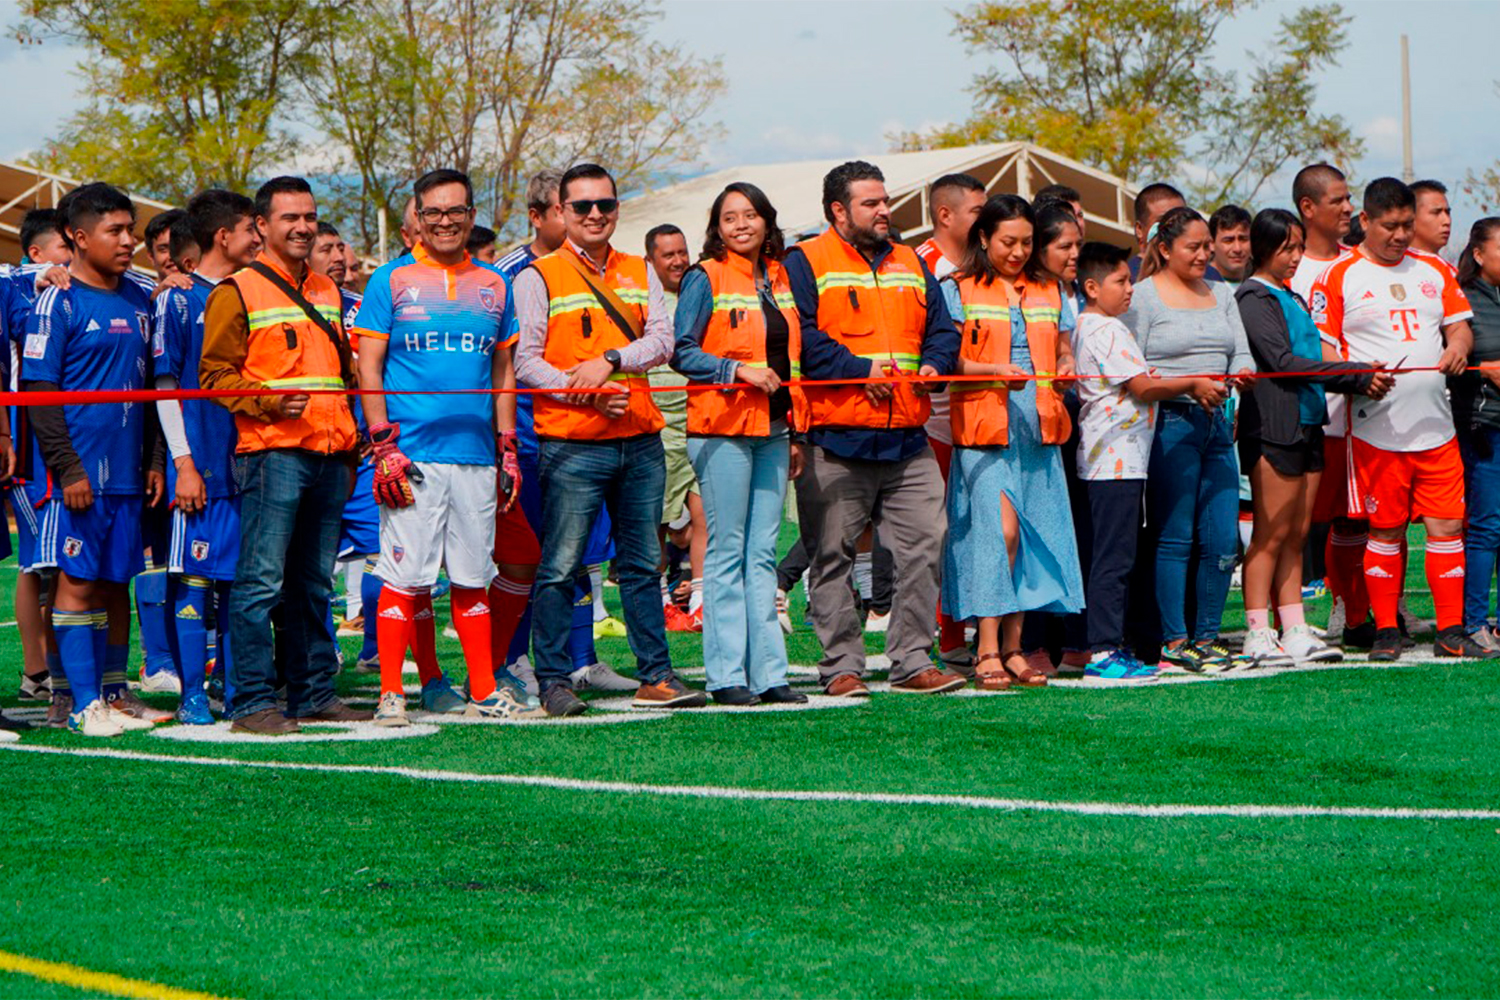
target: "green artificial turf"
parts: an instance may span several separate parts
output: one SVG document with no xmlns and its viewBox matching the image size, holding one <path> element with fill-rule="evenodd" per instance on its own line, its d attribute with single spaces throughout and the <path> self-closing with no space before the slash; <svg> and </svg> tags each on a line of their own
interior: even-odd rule
<svg viewBox="0 0 1500 1000">
<path fill-rule="evenodd" d="M 903 804 L 718 800 L 422 781 L 382 774 L 289 772 L 0 752 L 0 782 L 12 802 L 0 847 L 0 950 L 229 997 L 444 996 L 1493 996 L 1500 992 L 1500 820 L 1130 818 Z M 696 715 L 602 727 L 444 727 L 434 736 L 379 743 L 203 745 L 132 734 L 103 744 L 113 750 L 245 760 L 388 766 L 683 785 L 945 794 L 1073 801 L 1500 809 L 1500 702 L 1494 666 L 1415 664 L 1398 668 L 1292 673 L 1259 679 L 1100 692 L 1061 688 L 971 699 L 878 694 L 858 707 L 779 715 Z M 85 995 L 22 976 L 0 974 L 0 998 Z M 102 744 L 50 730 L 26 735 L 29 745 L 94 749 Z M 702 664 L 698 636 L 673 635 L 673 655 L 682 666 Z M 813 662 L 817 641 L 802 629 L 790 641 L 793 661 Z M 627 665 L 624 639 L 599 643 L 606 660 Z M 373 681 L 349 671 L 340 684 L 353 697 Z M 0 631 L 0 651 L 20 662 L 12 629 Z M 462 664 L 455 642 L 439 640 L 444 663 Z"/>
</svg>

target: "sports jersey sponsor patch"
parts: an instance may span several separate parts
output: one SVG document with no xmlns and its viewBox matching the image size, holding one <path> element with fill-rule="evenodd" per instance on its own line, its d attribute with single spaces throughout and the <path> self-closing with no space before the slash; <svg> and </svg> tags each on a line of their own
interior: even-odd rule
<svg viewBox="0 0 1500 1000">
<path fill-rule="evenodd" d="M 1327 295 L 1322 291 L 1315 291 L 1312 296 L 1310 308 L 1315 323 L 1319 323 L 1323 322 L 1327 312 Z"/>
<path fill-rule="evenodd" d="M 64 554 L 69 557 L 76 557 L 80 555 L 83 549 L 83 543 L 81 539 L 71 536 L 65 538 L 63 549 Z"/>
<path fill-rule="evenodd" d="M 26 336 L 23 353 L 23 357 L 28 359 L 39 360 L 45 356 L 48 339 L 47 334 L 33 333 Z"/>
<path fill-rule="evenodd" d="M 1430 281 L 1423 281 L 1419 284 L 1419 291 L 1426 297 L 1430 299 L 1434 299 L 1438 297 L 1439 292 L 1435 284 Z"/>
<path fill-rule="evenodd" d="M 392 547 L 392 557 L 394 561 L 398 563 L 401 562 L 404 557 L 404 546 L 397 545 Z"/>
</svg>

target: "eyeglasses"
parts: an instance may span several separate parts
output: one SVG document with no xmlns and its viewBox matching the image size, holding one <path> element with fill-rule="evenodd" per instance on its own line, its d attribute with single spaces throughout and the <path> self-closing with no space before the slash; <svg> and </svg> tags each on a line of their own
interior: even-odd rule
<svg viewBox="0 0 1500 1000">
<path fill-rule="evenodd" d="M 446 221 L 457 223 L 461 222 L 468 218 L 474 211 L 473 206 L 465 205 L 446 209 L 432 207 L 421 209 L 418 213 L 421 219 L 428 224 L 436 224 Z"/>
<path fill-rule="evenodd" d="M 607 216 L 613 214 L 618 210 L 619 202 L 617 198 L 605 198 L 601 199 L 580 199 L 567 202 L 568 207 L 576 214 L 581 217 L 588 217 L 597 206 L 601 214 Z"/>
</svg>

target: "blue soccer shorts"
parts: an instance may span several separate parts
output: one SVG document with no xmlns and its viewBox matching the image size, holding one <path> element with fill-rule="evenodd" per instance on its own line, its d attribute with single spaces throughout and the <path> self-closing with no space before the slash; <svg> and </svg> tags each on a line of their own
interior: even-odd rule
<svg viewBox="0 0 1500 1000">
<path fill-rule="evenodd" d="M 126 583 L 145 569 L 142 528 L 143 496 L 96 494 L 93 505 L 84 511 L 69 511 L 60 499 L 49 500 L 42 514 L 37 566 L 54 566 L 75 579 Z"/>
<path fill-rule="evenodd" d="M 205 509 L 189 515 L 178 508 L 173 510 L 170 552 L 168 563 L 169 573 L 201 577 L 217 581 L 233 582 L 240 551 L 241 538 L 240 519 L 241 497 L 235 496 L 226 498 L 210 498 Z"/>
</svg>

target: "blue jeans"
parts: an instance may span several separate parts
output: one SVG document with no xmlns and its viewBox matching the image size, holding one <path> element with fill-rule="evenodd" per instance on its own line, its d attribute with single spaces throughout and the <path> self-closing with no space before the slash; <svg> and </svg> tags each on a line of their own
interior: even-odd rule
<svg viewBox="0 0 1500 1000">
<path fill-rule="evenodd" d="M 351 468 L 345 458 L 289 449 L 248 453 L 237 458 L 237 476 L 243 487 L 241 506 L 241 552 L 230 597 L 229 628 L 234 655 L 229 680 L 236 692 L 231 714 L 235 719 L 277 706 L 271 613 L 279 603 L 283 604 L 281 619 L 286 656 L 287 715 L 301 718 L 325 709 L 336 700 L 334 679 L 338 669 L 334 643 L 325 626 L 344 506 L 349 493 Z"/>
<path fill-rule="evenodd" d="M 1149 465 L 1148 492 L 1149 514 L 1156 542 L 1156 593 L 1164 640 L 1169 643 L 1188 636 L 1185 614 L 1189 564 L 1196 548 L 1198 562 L 1195 585 L 1196 619 L 1191 637 L 1200 642 L 1217 639 L 1237 550 L 1238 474 L 1229 422 L 1222 410 L 1207 412 L 1195 404 L 1163 403 L 1161 407 Z"/>
<path fill-rule="evenodd" d="M 533 638 L 537 679 L 543 692 L 556 684 L 568 684 L 573 665 L 567 649 L 576 591 L 575 580 L 584 560 L 592 528 L 601 508 L 607 509 L 612 523 L 616 552 L 614 560 L 630 647 L 637 660 L 637 677 L 644 683 L 658 682 L 671 673 L 659 583 L 660 548 L 657 534 L 665 486 L 665 457 L 660 439 L 656 434 L 605 441 L 542 440 L 538 474 L 542 490 L 542 557 L 534 584 Z"/>
<path fill-rule="evenodd" d="M 787 486 L 790 441 L 784 423 L 777 422 L 770 437 L 688 437 L 687 450 L 699 483 L 708 528 L 703 611 L 703 645 L 708 691 L 744 685 L 757 694 L 786 684 L 787 660 L 784 638 L 776 614 L 776 551 Z"/>
<path fill-rule="evenodd" d="M 1473 633 L 1488 624 L 1491 588 L 1496 575 L 1497 555 L 1500 551 L 1500 428 L 1476 427 L 1467 435 L 1460 433 L 1459 438 L 1464 460 L 1466 505 L 1464 627 L 1466 633 Z"/>
</svg>

